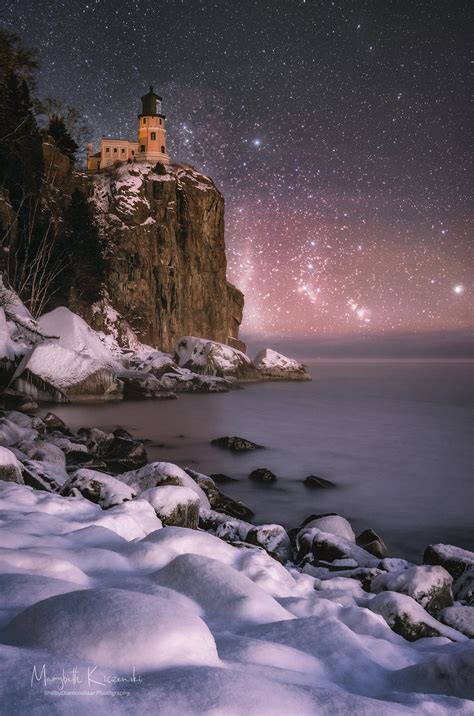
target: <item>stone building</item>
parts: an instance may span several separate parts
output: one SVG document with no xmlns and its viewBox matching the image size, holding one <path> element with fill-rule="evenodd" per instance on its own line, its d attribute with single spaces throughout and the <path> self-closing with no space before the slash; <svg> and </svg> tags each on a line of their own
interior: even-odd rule
<svg viewBox="0 0 474 716">
<path fill-rule="evenodd" d="M 147 161 L 168 164 L 170 160 L 167 152 L 165 123 L 166 117 L 162 112 L 162 98 L 153 92 L 154 87 L 150 86 L 150 91 L 145 95 L 141 97 L 142 110 L 138 117 L 137 141 L 107 137 L 102 137 L 99 146 L 99 152 L 93 154 L 93 144 L 88 144 L 87 167 L 88 171 L 96 171 L 121 162 Z"/>
</svg>

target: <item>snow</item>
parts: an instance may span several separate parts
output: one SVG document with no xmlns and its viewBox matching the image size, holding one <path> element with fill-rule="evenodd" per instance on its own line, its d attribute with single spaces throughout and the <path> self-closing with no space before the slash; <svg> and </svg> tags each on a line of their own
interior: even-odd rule
<svg viewBox="0 0 474 716">
<path fill-rule="evenodd" d="M 201 505 L 205 510 L 210 508 L 209 501 L 202 489 L 196 483 L 185 471 L 178 466 L 167 462 L 155 462 L 147 464 L 143 467 L 136 470 L 124 473 L 120 476 L 120 480 L 124 482 L 138 493 L 139 493 L 162 484 L 167 484 L 180 485 L 188 488 L 194 492 L 198 497 Z"/>
<path fill-rule="evenodd" d="M 441 620 L 447 625 L 474 639 L 474 606 L 452 606 L 444 609 L 440 616 Z"/>
<path fill-rule="evenodd" d="M 267 348 L 260 351 L 253 360 L 253 364 L 257 370 L 261 373 L 263 377 L 287 379 L 300 379 L 309 380 L 310 377 L 306 370 L 304 365 L 293 359 L 285 356 L 271 349 Z"/>
<path fill-rule="evenodd" d="M 437 621 L 409 596 L 391 592 L 374 595 L 362 590 L 359 581 L 338 575 L 320 580 L 279 563 L 258 546 L 234 546 L 209 533 L 177 527 L 162 527 L 150 503 L 139 497 L 105 511 L 83 497 L 63 497 L 0 480 L 0 628 L 0 699 L 5 713 L 59 713 L 90 714 L 161 713 L 171 716 L 297 716 L 394 715 L 465 716 L 472 715 L 474 644 L 456 630 Z M 401 610 L 434 626 L 443 636 L 409 642 L 391 629 L 386 621 Z M 32 668 L 44 665 L 53 683 L 32 682 Z M 88 667 L 99 683 L 86 698 Z M 72 679 L 73 668 L 84 682 L 59 684 L 63 672 Z M 176 477 L 176 466 L 164 463 L 161 476 Z M 345 544 L 356 545 L 340 536 L 330 535 Z M 172 490 L 190 490 L 187 484 Z"/>
<path fill-rule="evenodd" d="M 21 484 L 23 483 L 22 472 L 22 466 L 20 462 L 12 451 L 5 447 L 0 447 L 0 479 L 16 482 Z"/>
<path fill-rule="evenodd" d="M 253 367 L 249 358 L 242 352 L 229 346 L 216 342 L 192 336 L 185 336 L 180 339 L 176 348 L 176 356 L 179 366 L 190 369 L 194 372 L 224 377 L 235 376 L 242 370 L 252 371 Z"/>
<path fill-rule="evenodd" d="M 49 335 L 58 337 L 57 345 L 81 355 L 92 359 L 105 366 L 114 367 L 116 362 L 112 354 L 96 332 L 92 330 L 82 318 L 65 307 L 59 307 L 42 316 L 38 322 L 40 330 Z"/>
<path fill-rule="evenodd" d="M 329 533 L 343 537 L 351 542 L 355 543 L 355 535 L 349 522 L 343 517 L 339 515 L 329 515 L 312 520 L 305 525 L 305 529 L 317 528 L 322 532 Z"/>
<path fill-rule="evenodd" d="M 171 516 L 174 511 L 181 506 L 191 504 L 200 505 L 200 500 L 198 495 L 189 487 L 166 485 L 159 487 L 147 489 L 140 493 L 140 498 L 147 500 L 153 507 L 162 519 Z"/>
<path fill-rule="evenodd" d="M 448 572 L 441 566 L 424 566 L 415 566 L 400 572 L 392 572 L 375 577 L 371 585 L 371 591 L 377 593 L 384 591 L 392 591 L 404 593 L 409 595 L 425 608 L 427 607 L 435 594 L 444 587 L 451 589 L 452 579 Z"/>
<path fill-rule="evenodd" d="M 118 505 L 135 497 L 135 492 L 129 487 L 119 480 L 106 474 L 91 469 L 83 468 L 76 471 L 63 485 L 61 491 L 62 494 L 84 494 L 84 496 L 95 495 L 94 501 L 105 509 Z"/>
</svg>

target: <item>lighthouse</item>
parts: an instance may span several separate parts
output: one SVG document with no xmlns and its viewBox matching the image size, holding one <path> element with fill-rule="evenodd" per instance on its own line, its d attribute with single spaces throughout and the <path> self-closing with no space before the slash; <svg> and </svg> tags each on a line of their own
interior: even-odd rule
<svg viewBox="0 0 474 716">
<path fill-rule="evenodd" d="M 139 146 L 138 159 L 144 158 L 147 161 L 159 161 L 163 163 L 169 163 L 169 157 L 167 152 L 166 139 L 166 129 L 165 127 L 166 117 L 162 112 L 162 98 L 153 91 L 153 86 L 150 86 L 149 92 L 141 97 L 142 106 L 142 110 L 138 117 L 138 142 Z"/>
<path fill-rule="evenodd" d="M 168 164 L 170 160 L 167 150 L 166 131 L 166 117 L 162 112 L 162 98 L 153 91 L 153 87 L 150 85 L 149 92 L 141 97 L 141 111 L 138 115 L 137 141 L 110 137 L 103 137 L 100 141 L 99 152 L 94 153 L 92 144 L 88 145 L 87 167 L 89 171 L 95 171 L 126 162 L 133 162 L 138 161 Z"/>
</svg>

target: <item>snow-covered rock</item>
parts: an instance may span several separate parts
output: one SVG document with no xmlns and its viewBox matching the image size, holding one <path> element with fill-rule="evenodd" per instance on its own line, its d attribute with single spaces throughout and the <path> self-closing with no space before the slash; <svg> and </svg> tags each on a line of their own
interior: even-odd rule
<svg viewBox="0 0 474 716">
<path fill-rule="evenodd" d="M 163 486 L 147 489 L 140 493 L 140 498 L 148 501 L 152 506 L 163 524 L 167 526 L 178 526 L 193 529 L 197 529 L 199 521 L 200 500 L 198 495 L 194 491 L 188 487 L 173 485 L 161 485 Z"/>
<path fill-rule="evenodd" d="M 68 496 L 81 495 L 92 502 L 99 504 L 104 510 L 115 506 L 134 498 L 136 494 L 131 488 L 112 476 L 91 469 L 83 468 L 76 471 L 63 485 L 61 489 L 61 495 Z"/>
<path fill-rule="evenodd" d="M 22 467 L 20 462 L 12 451 L 5 447 L 0 447 L 0 480 L 18 483 L 19 484 L 24 484 L 22 474 Z"/>
<path fill-rule="evenodd" d="M 459 578 L 467 568 L 474 566 L 474 552 L 469 551 L 456 546 L 444 544 L 435 544 L 427 547 L 424 553 L 423 558 L 424 564 L 435 565 L 441 565 L 450 573 L 455 580 Z"/>
<path fill-rule="evenodd" d="M 371 592 L 378 593 L 384 591 L 392 591 L 409 595 L 435 617 L 443 609 L 452 605 L 453 601 L 452 588 L 452 577 L 442 566 L 415 566 L 405 570 L 381 574 L 372 581 Z"/>
<path fill-rule="evenodd" d="M 326 515 L 315 518 L 305 522 L 304 527 L 307 529 L 316 528 L 323 532 L 329 533 L 340 536 L 349 541 L 355 542 L 355 534 L 348 520 L 341 516 L 335 514 L 333 515 Z"/>
<path fill-rule="evenodd" d="M 172 463 L 162 462 L 152 462 L 136 470 L 124 473 L 120 476 L 120 480 L 134 489 L 138 494 L 146 490 L 163 485 L 176 485 L 189 488 L 198 496 L 201 505 L 205 510 L 210 508 L 209 500 L 202 489 L 198 485 L 185 471 L 178 466 Z"/>
<path fill-rule="evenodd" d="M 454 641 L 462 641 L 465 637 L 455 630 L 442 624 L 435 619 L 419 604 L 411 596 L 390 591 L 377 594 L 368 604 L 369 608 L 376 613 L 382 615 L 392 629 L 409 641 L 415 641 L 424 637 L 444 636 Z"/>
<path fill-rule="evenodd" d="M 474 564 L 473 566 L 467 567 L 460 577 L 453 583 L 453 593 L 456 600 L 469 605 L 474 606 Z"/>
<path fill-rule="evenodd" d="M 179 340 L 175 350 L 175 359 L 179 366 L 190 370 L 194 372 L 207 375 L 240 379 L 255 379 L 258 375 L 250 359 L 242 352 L 227 345 L 192 336 L 185 336 Z"/>
<path fill-rule="evenodd" d="M 256 356 L 253 361 L 254 366 L 261 376 L 267 379 L 282 380 L 312 380 L 304 365 L 293 359 L 287 357 L 271 349 L 267 348 L 260 351 Z"/>
<path fill-rule="evenodd" d="M 319 566 L 324 566 L 324 563 L 334 563 L 347 567 L 377 567 L 379 563 L 378 559 L 346 538 L 329 532 L 323 532 L 315 527 L 306 527 L 297 534 L 298 561 L 311 559 L 309 560 L 317 562 Z"/>
<path fill-rule="evenodd" d="M 266 524 L 253 527 L 247 534 L 245 541 L 264 548 L 270 555 L 275 557 L 284 563 L 292 557 L 292 550 L 290 540 L 286 531 L 282 526 L 275 524 Z"/>
<path fill-rule="evenodd" d="M 459 631 L 474 640 L 474 606 L 452 606 L 444 609 L 440 615 L 440 620 L 445 624 Z"/>
</svg>

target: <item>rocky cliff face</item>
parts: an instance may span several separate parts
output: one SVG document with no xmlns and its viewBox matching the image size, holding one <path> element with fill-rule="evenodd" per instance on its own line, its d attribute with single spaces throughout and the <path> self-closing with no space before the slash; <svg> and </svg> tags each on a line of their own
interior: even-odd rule
<svg viewBox="0 0 474 716">
<path fill-rule="evenodd" d="M 224 236 L 224 200 L 212 180 L 183 165 L 168 165 L 165 174 L 158 173 L 151 164 L 130 164 L 113 168 L 109 171 L 81 177 L 91 199 L 101 234 L 105 242 L 107 266 L 106 287 L 109 298 L 94 307 L 80 306 L 71 300 L 71 310 L 79 310 L 95 329 L 108 331 L 112 321 L 120 335 L 120 325 L 130 325 L 141 341 L 171 351 L 180 336 L 192 334 L 225 343 L 236 343 L 243 310 L 243 294 L 226 280 L 226 262 Z"/>
</svg>

